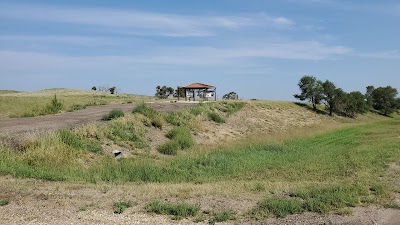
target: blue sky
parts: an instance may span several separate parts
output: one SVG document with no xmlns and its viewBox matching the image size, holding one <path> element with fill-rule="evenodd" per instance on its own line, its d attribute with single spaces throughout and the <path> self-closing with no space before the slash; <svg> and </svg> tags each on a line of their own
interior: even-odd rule
<svg viewBox="0 0 400 225">
<path fill-rule="evenodd" d="M 0 8 L 0 89 L 11 89 L 27 91 L 58 87 L 88 89 L 94 86 L 117 86 L 121 92 L 138 94 L 153 95 L 157 85 L 177 86 L 200 82 L 217 86 L 220 95 L 234 90 L 244 99 L 294 100 L 292 96 L 298 91 L 297 82 L 304 75 L 313 75 L 322 80 L 329 79 L 347 91 L 364 91 L 367 85 L 384 86 L 389 85 L 400 89 L 400 1 L 290 0 L 213 0 L 189 1 L 185 0 L 107 1 L 101 0 L 37 1 L 1 0 Z"/>
</svg>

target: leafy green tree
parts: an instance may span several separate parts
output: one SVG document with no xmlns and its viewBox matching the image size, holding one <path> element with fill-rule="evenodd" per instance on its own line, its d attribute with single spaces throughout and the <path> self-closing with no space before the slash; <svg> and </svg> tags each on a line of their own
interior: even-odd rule
<svg viewBox="0 0 400 225">
<path fill-rule="evenodd" d="M 380 87 L 376 89 L 372 92 L 372 96 L 373 104 L 374 109 L 379 110 L 383 115 L 388 116 L 392 113 L 396 111 L 397 107 L 397 99 L 396 97 L 398 93 L 397 89 L 390 86 L 386 86 L 388 87 Z"/>
<path fill-rule="evenodd" d="M 184 98 L 186 97 L 186 93 L 185 89 L 184 89 L 177 87 L 175 90 L 174 95 L 173 93 L 173 97 L 177 97 L 179 96 L 180 98 Z"/>
<path fill-rule="evenodd" d="M 366 112 L 368 108 L 367 103 L 365 99 L 365 95 L 364 95 L 360 92 L 356 91 L 358 92 L 351 92 L 347 94 L 346 93 L 345 102 L 344 112 L 347 117 L 353 118 L 358 114 L 362 114 Z"/>
<path fill-rule="evenodd" d="M 314 110 L 316 111 L 317 110 L 317 106 L 321 101 L 323 98 L 323 91 L 322 82 L 316 79 L 316 77 L 312 76 L 303 76 L 300 80 L 298 84 L 299 88 L 300 88 L 301 92 L 300 94 L 295 94 L 294 97 L 299 99 L 302 101 L 308 100 L 312 105 Z"/>
<path fill-rule="evenodd" d="M 230 100 L 234 99 L 238 99 L 238 94 L 235 92 L 230 92 L 228 93 L 224 95 L 223 95 L 222 99 L 226 99 L 227 100 L 232 99 Z"/>
<path fill-rule="evenodd" d="M 336 88 L 335 84 L 327 80 L 322 84 L 323 92 L 323 99 L 325 102 L 326 107 L 329 109 L 329 115 L 332 116 L 336 106 L 336 102 L 339 100 L 338 97 L 339 92 L 336 90 L 339 88 Z"/>
<path fill-rule="evenodd" d="M 158 86 L 156 88 L 156 92 L 155 96 L 162 99 L 166 99 L 167 98 L 171 95 L 173 95 L 175 90 L 171 87 L 163 86 L 164 87 Z"/>
<path fill-rule="evenodd" d="M 375 87 L 373 86 L 367 86 L 366 88 L 366 92 L 365 96 L 367 103 L 367 107 L 368 105 L 369 109 L 373 109 L 373 103 L 372 94 L 375 89 Z"/>
<path fill-rule="evenodd" d="M 91 89 L 91 90 L 96 91 L 97 90 L 96 86 L 93 86 Z"/>
</svg>

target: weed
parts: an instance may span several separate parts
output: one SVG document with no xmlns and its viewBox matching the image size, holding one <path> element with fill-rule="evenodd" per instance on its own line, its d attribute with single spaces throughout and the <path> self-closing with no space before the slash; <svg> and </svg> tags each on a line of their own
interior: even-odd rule
<svg viewBox="0 0 400 225">
<path fill-rule="evenodd" d="M 59 131 L 59 136 L 62 142 L 76 149 L 79 149 L 83 147 L 82 141 L 80 140 L 76 134 L 69 130 L 68 130 L 63 129 Z"/>
<path fill-rule="evenodd" d="M 157 113 L 153 108 L 149 107 L 146 103 L 143 102 L 139 104 L 133 109 L 133 111 L 131 112 L 135 113 L 139 113 L 145 116 L 150 117 L 155 114 L 157 114 Z"/>
<path fill-rule="evenodd" d="M 259 192 L 265 191 L 266 189 L 264 184 L 263 183 L 259 183 L 259 182 L 255 184 L 254 191 Z"/>
<path fill-rule="evenodd" d="M 167 155 L 175 155 L 177 154 L 177 150 L 180 149 L 180 146 L 178 142 L 174 140 L 170 140 L 166 142 L 158 147 L 157 150 L 161 153 Z"/>
<path fill-rule="evenodd" d="M 117 118 L 125 116 L 124 115 L 123 111 L 119 109 L 114 109 L 107 114 L 102 117 L 102 120 L 107 121 Z"/>
<path fill-rule="evenodd" d="M 192 217 L 196 215 L 199 211 L 200 209 L 200 205 L 193 205 L 184 203 L 176 204 L 158 201 L 159 200 L 155 200 L 146 205 L 145 209 L 149 212 L 155 213 L 158 214 L 170 215 L 174 216 L 175 219 L 180 219 L 188 217 Z"/>
<path fill-rule="evenodd" d="M 174 128 L 168 132 L 167 137 L 176 142 L 179 144 L 179 148 L 182 149 L 187 149 L 193 146 L 194 144 L 194 142 L 190 129 L 186 127 L 176 127 Z"/>
<path fill-rule="evenodd" d="M 7 199 L 0 199 L 0 206 L 4 206 L 9 204 L 9 200 Z"/>
<path fill-rule="evenodd" d="M 218 114 L 214 112 L 210 112 L 208 115 L 211 120 L 217 123 L 225 123 L 225 119 L 223 118 Z"/>
<path fill-rule="evenodd" d="M 259 202 L 256 208 L 252 210 L 251 214 L 254 218 L 267 217 L 271 214 L 272 214 L 279 218 L 282 218 L 292 214 L 300 213 L 304 211 L 303 207 L 302 202 L 301 200 L 297 198 L 291 199 L 276 197 L 272 197 Z"/>
<path fill-rule="evenodd" d="M 353 211 L 352 212 L 352 208 L 346 207 L 345 208 L 341 208 L 336 210 L 336 214 L 343 216 L 348 216 L 352 215 Z"/>
<path fill-rule="evenodd" d="M 52 103 L 47 104 L 45 109 L 43 113 L 42 113 L 43 115 L 48 114 L 55 114 L 59 112 L 63 109 L 63 103 L 57 99 L 56 95 L 54 95 L 54 97 L 51 102 Z"/>
<path fill-rule="evenodd" d="M 132 205 L 132 204 L 129 200 L 128 202 L 124 201 L 122 201 L 114 203 L 113 208 L 114 206 L 114 213 L 117 214 L 122 214 L 126 209 L 131 207 Z"/>
<path fill-rule="evenodd" d="M 214 224 L 218 222 L 224 222 L 230 220 L 234 220 L 237 218 L 235 217 L 236 213 L 234 211 L 230 210 L 224 210 L 226 211 L 219 212 L 214 214 L 211 220 L 210 219 L 210 224 Z"/>
<path fill-rule="evenodd" d="M 95 153 L 102 153 L 103 150 L 100 144 L 96 141 L 85 141 L 84 145 L 83 143 L 83 148 L 90 152 Z"/>
</svg>

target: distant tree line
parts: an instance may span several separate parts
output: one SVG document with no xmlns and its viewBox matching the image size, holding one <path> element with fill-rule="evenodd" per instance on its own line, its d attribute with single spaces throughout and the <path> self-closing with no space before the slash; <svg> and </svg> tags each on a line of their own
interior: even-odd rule
<svg viewBox="0 0 400 225">
<path fill-rule="evenodd" d="M 100 87 L 93 86 L 91 89 L 91 90 L 96 91 L 107 93 L 114 94 L 118 93 L 117 92 L 117 88 L 115 86 L 111 87 L 105 86 L 98 86 Z"/>
<path fill-rule="evenodd" d="M 317 105 L 323 103 L 331 116 L 335 113 L 344 116 L 353 118 L 358 114 L 362 114 L 373 109 L 380 111 L 383 115 L 387 116 L 400 109 L 400 98 L 397 97 L 398 93 L 397 89 L 390 86 L 376 88 L 373 86 L 367 86 L 365 95 L 359 91 L 355 91 L 348 93 L 339 88 L 332 82 L 327 79 L 324 83 L 313 76 L 303 76 L 298 83 L 301 93 L 299 94 L 295 94 L 294 97 L 303 101 L 309 101 L 316 112 L 317 108 Z"/>
</svg>

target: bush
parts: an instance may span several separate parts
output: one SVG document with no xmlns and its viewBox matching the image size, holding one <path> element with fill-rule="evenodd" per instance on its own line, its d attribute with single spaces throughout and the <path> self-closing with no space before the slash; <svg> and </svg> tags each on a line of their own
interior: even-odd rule
<svg viewBox="0 0 400 225">
<path fill-rule="evenodd" d="M 67 130 L 63 129 L 59 131 L 59 136 L 61 141 L 67 145 L 68 145 L 76 149 L 81 149 L 83 145 L 82 142 L 76 134 L 69 130 Z"/>
<path fill-rule="evenodd" d="M 176 141 L 172 140 L 170 140 L 165 143 L 159 146 L 158 149 L 159 152 L 166 155 L 175 155 L 177 154 L 177 150 L 180 149 L 180 145 Z"/>
<path fill-rule="evenodd" d="M 225 123 L 225 119 L 223 118 L 218 114 L 214 112 L 210 112 L 208 115 L 211 120 L 218 123 Z"/>
<path fill-rule="evenodd" d="M 153 115 L 158 113 L 154 110 L 154 109 L 150 107 L 146 104 L 144 102 L 139 104 L 133 109 L 132 113 L 139 113 L 146 116 L 150 118 Z"/>
<path fill-rule="evenodd" d="M 114 109 L 107 114 L 102 117 L 102 120 L 107 121 L 117 118 L 125 116 L 124 115 L 123 111 L 119 109 Z"/>
<path fill-rule="evenodd" d="M 151 125 L 157 128 L 162 129 L 164 122 L 164 118 L 155 110 L 144 103 L 140 103 L 139 105 L 134 108 L 132 112 L 135 113 L 139 113 L 147 117 L 151 120 Z"/>
<path fill-rule="evenodd" d="M 123 202 L 118 202 L 114 203 L 114 212 L 115 214 L 119 214 L 123 213 L 126 209 L 131 207 L 132 205 L 130 201 L 128 202 L 121 201 Z"/>
<path fill-rule="evenodd" d="M 179 219 L 184 218 L 191 216 L 193 217 L 194 216 L 198 213 L 200 209 L 200 205 L 193 205 L 184 203 L 176 204 L 169 203 L 163 202 L 156 200 L 146 205 L 145 209 L 149 212 L 155 213 L 158 214 L 170 215 L 174 216 L 175 219 Z"/>
<path fill-rule="evenodd" d="M 187 149 L 193 146 L 194 144 L 194 142 L 190 129 L 186 127 L 176 127 L 174 128 L 168 132 L 167 137 L 175 141 L 179 144 L 179 148 L 182 149 Z"/>
<path fill-rule="evenodd" d="M 52 103 L 47 104 L 46 107 L 42 113 L 42 115 L 49 114 L 55 114 L 59 112 L 63 109 L 63 103 L 59 101 L 58 100 L 56 96 L 57 95 L 55 95 L 51 102 Z"/>
</svg>

